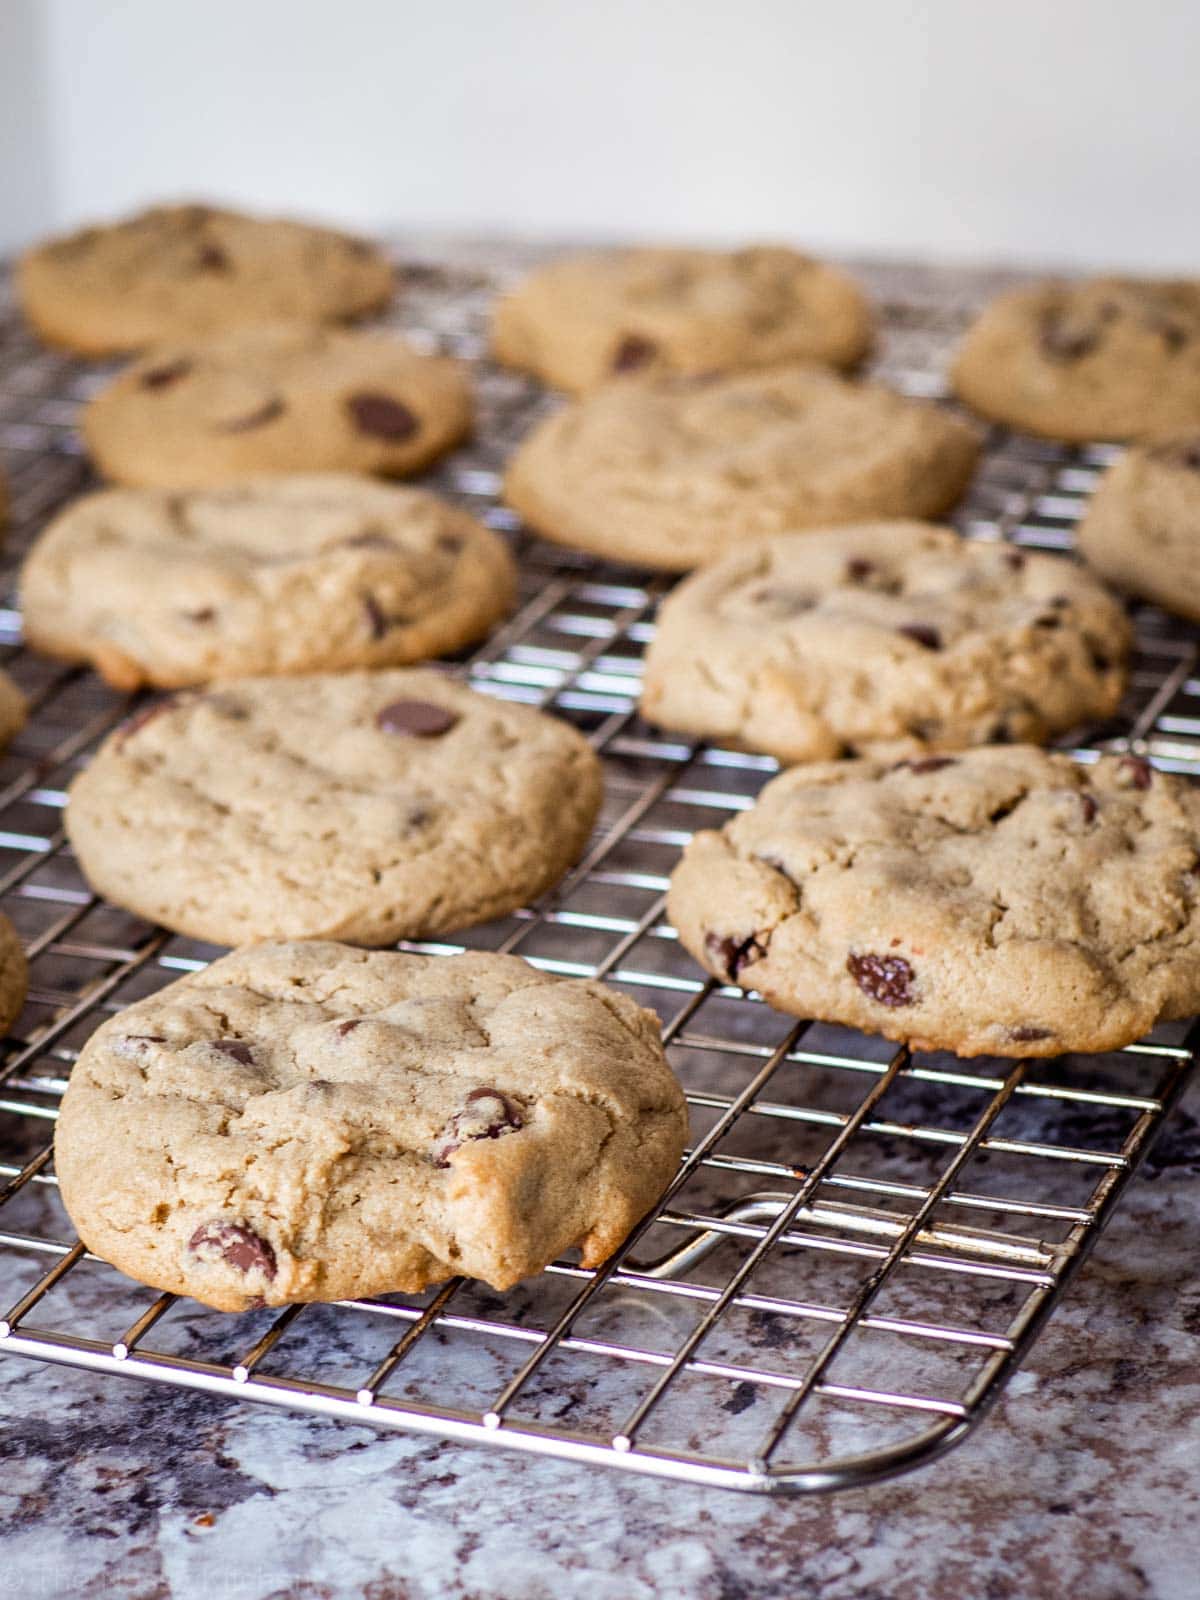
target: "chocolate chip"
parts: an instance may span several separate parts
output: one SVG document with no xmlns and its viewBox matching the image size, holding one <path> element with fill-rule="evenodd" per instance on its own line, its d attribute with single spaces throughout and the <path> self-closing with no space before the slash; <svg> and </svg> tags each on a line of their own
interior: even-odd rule
<svg viewBox="0 0 1200 1600">
<path fill-rule="evenodd" d="M 871 576 L 877 569 L 875 563 L 863 558 L 851 558 L 846 565 L 846 577 L 849 582 L 861 583 Z"/>
<path fill-rule="evenodd" d="M 196 624 L 210 624 L 216 619 L 216 610 L 210 606 L 193 611 L 186 611 L 182 613 L 184 619 Z"/>
<path fill-rule="evenodd" d="M 898 627 L 896 631 L 926 649 L 936 652 L 942 648 L 942 640 L 939 631 L 934 627 L 923 624 L 911 624 Z"/>
<path fill-rule="evenodd" d="M 1154 329 L 1161 337 L 1169 353 L 1177 353 L 1187 345 L 1189 338 L 1188 332 L 1178 324 L 1164 319 L 1162 322 L 1155 324 Z"/>
<path fill-rule="evenodd" d="M 1070 597 L 1061 594 L 1051 598 L 1050 605 L 1057 609 L 1062 610 L 1070 608 L 1072 602 Z"/>
<path fill-rule="evenodd" d="M 1054 613 L 1050 613 L 1035 618 L 1034 626 L 1046 630 L 1054 630 L 1060 628 L 1062 624 L 1062 620 L 1060 616 Z"/>
<path fill-rule="evenodd" d="M 414 436 L 419 430 L 419 421 L 409 408 L 386 394 L 369 391 L 361 391 L 346 397 L 345 405 L 355 427 L 361 433 L 393 442 L 401 442 Z"/>
<path fill-rule="evenodd" d="M 485 1139 L 495 1139 L 521 1130 L 525 1124 L 521 1110 L 515 1102 L 496 1088 L 482 1087 L 470 1092 L 466 1097 L 463 1109 L 452 1117 L 444 1130 L 444 1139 L 434 1152 L 433 1160 L 436 1166 L 444 1168 L 450 1165 L 450 1156 L 466 1142 Z"/>
<path fill-rule="evenodd" d="M 399 700 L 382 708 L 376 715 L 376 724 L 383 732 L 416 737 L 436 737 L 452 729 L 459 720 L 458 714 L 441 705 L 417 700 Z"/>
<path fill-rule="evenodd" d="M 284 402 L 280 397 L 276 396 L 269 399 L 254 412 L 220 425 L 218 431 L 225 433 L 238 433 L 252 431 L 267 425 L 285 413 L 286 407 Z"/>
<path fill-rule="evenodd" d="M 1094 821 L 1098 813 L 1098 803 L 1092 794 L 1085 792 L 1080 792 L 1078 796 L 1085 824 L 1089 824 Z"/>
<path fill-rule="evenodd" d="M 766 953 L 766 944 L 753 934 L 743 939 L 710 931 L 705 938 L 705 947 L 720 969 L 722 975 L 727 981 L 736 982 L 744 969 L 761 959 Z"/>
<path fill-rule="evenodd" d="M 628 334 L 619 343 L 613 356 L 611 366 L 612 372 L 624 372 L 636 370 L 646 365 L 658 355 L 658 345 L 644 335 Z"/>
<path fill-rule="evenodd" d="M 1089 660 L 1093 669 L 1100 674 L 1111 670 L 1111 660 L 1107 654 L 1089 643 L 1088 650 Z"/>
<path fill-rule="evenodd" d="M 369 630 L 372 638 L 376 640 L 382 639 L 389 630 L 390 622 L 386 614 L 373 594 L 367 592 L 362 595 L 363 608 L 367 618 Z"/>
<path fill-rule="evenodd" d="M 1039 342 L 1043 353 L 1050 358 L 1069 362 L 1080 359 L 1096 350 L 1100 337 L 1100 324 L 1086 322 L 1077 317 L 1072 321 L 1070 313 L 1060 308 L 1047 311 L 1042 318 L 1039 330 Z"/>
<path fill-rule="evenodd" d="M 1140 790 L 1148 790 L 1151 786 L 1153 778 L 1153 767 L 1144 757 L 1129 755 L 1121 758 L 1117 765 L 1118 776 L 1124 787 L 1133 787 Z"/>
<path fill-rule="evenodd" d="M 438 535 L 436 542 L 437 548 L 447 554 L 458 555 L 464 547 L 464 539 L 462 535 L 455 533 L 443 533 Z"/>
<path fill-rule="evenodd" d="M 957 764 L 957 759 L 945 756 L 930 756 L 925 758 L 911 759 L 905 759 L 897 763 L 893 770 L 909 769 L 914 775 L 922 775 L 931 773 Z"/>
<path fill-rule="evenodd" d="M 430 808 L 417 802 L 407 808 L 403 820 L 405 832 L 415 832 L 427 827 L 432 820 L 433 814 Z"/>
<path fill-rule="evenodd" d="M 1005 564 L 1015 571 L 1023 569 L 1027 563 L 1027 557 L 1022 551 L 1009 549 L 1004 553 Z"/>
<path fill-rule="evenodd" d="M 235 1039 L 220 1039 L 215 1041 L 211 1041 L 214 1049 L 241 1064 L 250 1066 L 254 1064 L 254 1056 L 251 1047 L 243 1041 Z"/>
<path fill-rule="evenodd" d="M 1147 448 L 1147 454 L 1152 460 L 1171 466 L 1200 473 L 1200 437 L 1186 439 L 1176 439 Z"/>
<path fill-rule="evenodd" d="M 142 1043 L 161 1044 L 166 1042 L 166 1037 L 157 1035 L 126 1035 L 124 1041 L 125 1045 Z"/>
<path fill-rule="evenodd" d="M 915 974 L 908 961 L 899 956 L 882 956 L 871 953 L 850 953 L 847 958 L 847 969 L 859 988 L 872 999 L 889 1008 L 911 1005 L 915 999 L 912 989 Z"/>
<path fill-rule="evenodd" d="M 1052 1031 L 1032 1025 L 1020 1025 L 1009 1030 L 1009 1038 L 1015 1042 L 1032 1042 L 1044 1040 L 1053 1036 Z"/>
<path fill-rule="evenodd" d="M 242 1223 L 213 1220 L 198 1227 L 189 1240 L 189 1250 L 203 1261 L 212 1264 L 221 1262 L 245 1274 L 256 1272 L 273 1281 L 277 1270 L 275 1252 L 270 1244 Z"/>
<path fill-rule="evenodd" d="M 340 1036 L 344 1037 L 351 1032 L 359 1027 L 364 1019 L 360 1018 L 351 1018 L 339 1024 L 336 1031 Z"/>
<path fill-rule="evenodd" d="M 211 242 L 202 246 L 197 257 L 197 266 L 201 271 L 219 273 L 227 273 L 231 267 L 231 262 L 226 252 L 219 246 Z"/>
<path fill-rule="evenodd" d="M 140 387 L 149 390 L 158 390 L 169 387 L 187 376 L 192 370 L 192 362 L 187 359 L 180 359 L 175 362 L 148 369 L 140 377 Z"/>
</svg>

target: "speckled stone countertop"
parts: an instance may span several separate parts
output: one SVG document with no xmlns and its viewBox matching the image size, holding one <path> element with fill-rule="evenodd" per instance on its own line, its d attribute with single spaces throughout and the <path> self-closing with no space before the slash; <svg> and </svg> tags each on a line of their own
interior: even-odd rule
<svg viewBox="0 0 1200 1600">
<path fill-rule="evenodd" d="M 41 1363 L 0 1351 L 0 1600 L 544 1600 L 760 1600 L 1196 1600 L 1200 1593 L 1200 1287 L 1196 1242 L 1200 1202 L 1200 1083 L 1176 1111 L 1087 1264 L 994 1411 L 962 1445 L 933 1464 L 876 1487 L 825 1496 L 767 1499 L 393 1432 Z M 93 1309 L 91 1279 L 77 1273 L 79 1306 Z M 495 246 L 480 244 L 476 260 L 495 265 Z M 192 1331 L 186 1312 L 177 1333 L 184 1350 Z M 30 1188 L 30 1208 L 46 1203 Z"/>
<path fill-rule="evenodd" d="M 192 1600 L 423 1600 L 427 1597 L 630 1600 L 677 1596 L 711 1600 L 1012 1600 L 1077 1595 L 1082 1600 L 1193 1600 L 1200 1591 L 1200 1277 L 1196 1269 L 1196 1220 L 1200 1212 L 1200 1091 L 1190 1092 L 1082 1274 L 998 1408 L 962 1446 L 927 1468 L 869 1490 L 786 1501 L 697 1489 L 508 1453 L 428 1441 L 0 1358 L 2 1437 L 0 1592 L 24 1600 Z"/>
</svg>

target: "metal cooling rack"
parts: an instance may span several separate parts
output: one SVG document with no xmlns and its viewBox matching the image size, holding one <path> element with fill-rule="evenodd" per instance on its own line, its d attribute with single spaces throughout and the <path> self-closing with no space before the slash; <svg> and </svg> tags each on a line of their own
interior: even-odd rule
<svg viewBox="0 0 1200 1600">
<path fill-rule="evenodd" d="M 662 918 L 666 878 L 687 836 L 747 805 L 773 769 L 772 762 L 661 736 L 636 717 L 640 659 L 665 582 L 535 542 L 496 501 L 497 466 L 550 399 L 481 360 L 484 311 L 498 274 L 496 252 L 407 252 L 398 326 L 478 362 L 480 437 L 431 478 L 515 540 L 524 581 L 517 615 L 460 669 L 481 690 L 543 706 L 580 727 L 606 759 L 608 800 L 585 859 L 545 903 L 463 936 L 469 947 L 516 951 L 554 972 L 603 977 L 657 1010 L 693 1115 L 690 1153 L 656 1213 L 602 1270 L 587 1273 L 568 1258 L 506 1296 L 458 1279 L 427 1295 L 226 1316 L 140 1287 L 82 1251 L 57 1198 L 49 1139 L 70 1062 L 101 1019 L 212 957 L 213 949 L 168 934 L 91 896 L 64 841 L 59 818 L 69 778 L 128 705 L 89 675 L 23 653 L 11 586 L 18 558 L 47 515 L 90 482 L 74 429 L 77 406 L 107 375 L 36 347 L 0 300 L 0 436 L 14 500 L 0 626 L 2 658 L 33 697 L 31 724 L 0 761 L 0 900 L 28 944 L 33 988 L 0 1070 L 0 1344 L 0 1351 L 377 1424 L 500 1445 L 702 1483 L 763 1491 L 814 1490 L 861 1483 L 908 1468 L 961 1440 L 999 1394 L 1099 1233 L 1187 1079 L 1198 1031 L 1178 1024 L 1117 1055 L 1020 1064 L 912 1055 L 847 1030 L 793 1021 L 702 977 Z M 1109 450 L 1069 450 L 997 433 L 958 523 L 969 535 L 1062 549 Z M 1123 717 L 1075 742 L 1083 760 L 1103 742 L 1125 741 L 1177 772 L 1200 772 L 1200 692 L 1194 635 L 1150 608 L 1137 609 L 1140 651 Z M 909 393 L 941 396 L 943 362 L 969 311 L 996 283 L 959 274 L 863 269 L 886 321 L 875 369 Z"/>
</svg>

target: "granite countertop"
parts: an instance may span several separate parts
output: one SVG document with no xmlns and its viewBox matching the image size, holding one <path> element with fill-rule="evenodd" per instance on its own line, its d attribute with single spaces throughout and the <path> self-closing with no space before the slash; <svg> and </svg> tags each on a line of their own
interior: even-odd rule
<svg viewBox="0 0 1200 1600">
<path fill-rule="evenodd" d="M 686 1487 L 611 1471 L 388 1433 L 10 1358 L 0 1359 L 3 1593 L 25 1600 L 352 1600 L 423 1600 L 427 1597 L 623 1600 L 684 1596 L 702 1600 L 1024 1600 L 1077 1593 L 1091 1600 L 1193 1600 L 1200 1587 L 1200 1313 L 1194 1223 L 1200 1208 L 1200 1084 L 1179 1108 L 1082 1274 L 995 1411 L 963 1445 L 931 1466 L 866 1491 L 780 1500 Z"/>
<path fill-rule="evenodd" d="M 1193 1600 L 1200 1592 L 1200 1282 L 1196 1269 L 1195 1220 L 1200 1211 L 1200 1083 L 1176 1111 L 1086 1266 L 993 1412 L 963 1445 L 933 1464 L 883 1485 L 834 1495 L 768 1499 L 393 1432 L 40 1363 L 1 1352 L 0 1596 L 21 1600 L 469 1600 L 648 1600 L 658 1596 L 707 1600 L 1011 1600 Z M 477 252 L 493 268 L 497 253 L 490 243 Z"/>
</svg>

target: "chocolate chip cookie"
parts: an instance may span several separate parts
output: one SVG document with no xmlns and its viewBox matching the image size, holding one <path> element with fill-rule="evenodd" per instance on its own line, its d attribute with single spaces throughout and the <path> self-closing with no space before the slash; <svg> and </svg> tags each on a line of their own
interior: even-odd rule
<svg viewBox="0 0 1200 1600">
<path fill-rule="evenodd" d="M 577 1245 L 588 1268 L 610 1256 L 675 1174 L 688 1128 L 683 1096 L 664 1058 L 654 1014 L 597 982 L 552 977 L 511 956 L 472 953 L 450 958 L 363 951 L 330 942 L 264 944 L 237 952 L 120 1012 L 91 1036 L 73 1070 L 55 1135 L 56 1168 L 66 1208 L 87 1247 L 136 1279 L 224 1310 L 421 1290 L 458 1273 L 505 1290 Z"/>
<path fill-rule="evenodd" d="M 426 492 L 347 475 L 317 474 L 255 478 L 209 491 L 107 490 L 74 501 L 40 536 L 22 568 L 21 589 L 26 639 L 38 650 L 67 659 L 90 661 L 117 688 L 189 686 L 227 677 L 396 665 L 457 650 L 477 640 L 510 609 L 514 593 L 514 567 L 505 542 L 459 509 Z"/>
<path fill-rule="evenodd" d="M 578 856 L 596 815 L 603 787 L 599 762 L 585 740 L 569 726 L 526 707 L 484 696 L 432 671 L 401 669 L 336 675 L 235 680 L 216 691 L 178 695 L 151 705 L 110 736 L 71 787 L 66 821 L 70 838 L 89 883 L 113 902 L 193 937 L 229 946 L 260 939 L 340 937 L 369 946 L 461 928 L 508 912 L 550 888 Z"/>
<path fill-rule="evenodd" d="M 997 741 L 1041 742 L 1088 719 L 1111 716 L 1120 704 L 1131 632 L 1121 606 L 1075 562 L 999 544 L 962 540 L 951 530 L 899 521 L 781 535 L 730 554 L 686 579 L 662 605 L 646 661 L 642 708 L 647 719 L 673 730 L 776 756 L 782 762 L 821 760 L 852 753 L 901 756 Z"/>
<path fill-rule="evenodd" d="M 278 324 L 249 328 L 203 341 L 162 345 L 126 369 L 85 408 L 82 426 L 87 447 L 100 472 L 118 483 L 175 489 L 205 487 L 249 474 L 341 470 L 402 476 L 419 469 L 465 436 L 471 421 L 470 387 L 463 368 L 452 360 L 422 355 L 393 335 L 375 332 L 316 329 Z"/>
<path fill-rule="evenodd" d="M 1002 295 L 987 308 L 968 333 L 956 360 L 952 379 L 960 397 L 984 415 L 1016 428 L 1064 441 L 1136 438 L 1200 426 L 1200 280 L 1158 281 L 1102 277 L 1074 283 L 1053 281 L 1020 288 Z"/>
<path fill-rule="evenodd" d="M 718 832 L 697 833 L 672 878 L 668 908 L 684 945 L 711 975 L 756 991 L 782 1011 L 863 1029 L 919 1048 L 1016 1057 L 1117 1049 L 1139 1038 L 1161 1020 L 1188 1016 L 1200 1009 L 1200 790 L 1133 755 L 1102 757 L 1090 768 L 1031 746 L 987 748 L 890 764 L 864 760 L 796 767 L 768 784 L 755 805 Z"/>
<path fill-rule="evenodd" d="M 25 696 L 9 674 L 0 668 L 0 750 L 4 749 L 25 724 L 27 716 L 27 704 Z"/>
<path fill-rule="evenodd" d="M 1145 598 L 1178 615 L 1200 622 L 1200 428 L 1193 432 L 1130 449 L 1105 474 L 1090 501 L 1076 534 L 1078 549 L 1092 567 L 1115 585 Z"/>
<path fill-rule="evenodd" d="M 7 917 L 0 913 L 0 1033 L 5 1033 L 19 1017 L 25 1001 L 28 985 L 28 966 L 22 945 L 15 929 Z"/>
<path fill-rule="evenodd" d="M 827 523 L 937 514 L 957 500 L 970 477 L 979 451 L 976 429 L 947 412 L 875 386 L 851 383 L 822 368 L 795 365 L 722 377 L 636 375 L 615 381 L 541 423 L 522 443 L 508 469 L 505 498 L 539 534 L 609 558 L 676 570 L 687 569 L 761 536 Z"/>
<path fill-rule="evenodd" d="M 492 326 L 492 346 L 499 361 L 530 371 L 551 384 L 572 391 L 588 390 L 613 375 L 642 368 L 697 373 L 764 367 L 803 359 L 846 368 L 861 358 L 872 341 L 872 317 L 862 292 L 843 274 L 792 249 L 759 246 L 735 251 L 664 248 L 625 249 L 554 262 L 536 271 L 497 301 Z"/>
<path fill-rule="evenodd" d="M 260 218 L 217 207 L 194 204 L 156 207 L 119 222 L 88 228 L 37 246 L 20 259 L 15 278 L 25 316 L 44 340 L 91 357 L 141 349 L 157 343 L 207 335 L 267 320 L 317 325 L 351 318 L 382 306 L 390 297 L 393 275 L 387 259 L 372 244 L 331 230 L 288 220 Z"/>
</svg>

